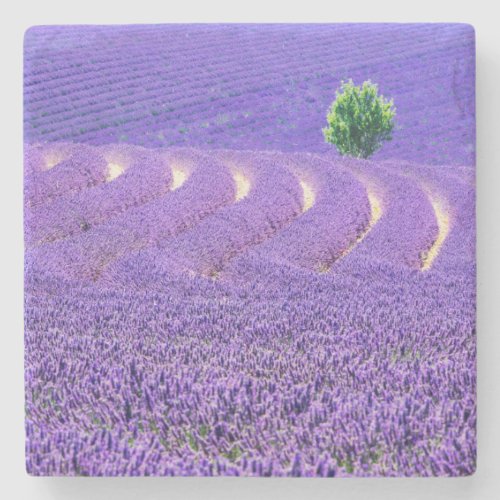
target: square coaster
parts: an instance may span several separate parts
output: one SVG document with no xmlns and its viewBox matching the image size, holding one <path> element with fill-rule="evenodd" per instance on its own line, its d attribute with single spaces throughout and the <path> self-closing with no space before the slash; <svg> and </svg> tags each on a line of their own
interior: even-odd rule
<svg viewBox="0 0 500 500">
<path fill-rule="evenodd" d="M 26 467 L 30 475 L 97 476 L 462 476 L 474 473 L 476 461 L 475 45 L 474 28 L 464 24 L 183 24 L 103 26 L 35 26 L 26 32 L 24 50 L 25 401 Z"/>
</svg>

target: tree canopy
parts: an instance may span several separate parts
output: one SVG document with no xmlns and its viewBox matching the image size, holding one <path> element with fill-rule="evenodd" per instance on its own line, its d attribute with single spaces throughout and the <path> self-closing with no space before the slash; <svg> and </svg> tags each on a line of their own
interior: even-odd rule
<svg viewBox="0 0 500 500">
<path fill-rule="evenodd" d="M 394 118 L 397 113 L 392 99 L 388 100 L 378 93 L 378 86 L 370 81 L 366 81 L 359 87 L 350 80 L 342 83 L 340 90 L 336 90 L 336 98 L 332 104 L 327 115 L 328 126 L 323 129 L 325 141 L 334 144 L 342 155 L 347 155 L 359 158 L 368 158 L 381 147 L 383 141 L 391 140 L 394 127 Z"/>
</svg>

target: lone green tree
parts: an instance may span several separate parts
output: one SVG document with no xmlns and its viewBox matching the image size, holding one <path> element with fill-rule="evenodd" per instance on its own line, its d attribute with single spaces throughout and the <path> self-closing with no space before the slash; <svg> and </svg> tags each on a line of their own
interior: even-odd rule
<svg viewBox="0 0 500 500">
<path fill-rule="evenodd" d="M 336 91 L 336 98 L 332 104 L 327 115 L 328 126 L 323 129 L 325 141 L 334 144 L 342 155 L 347 155 L 359 158 L 368 158 L 381 147 L 383 141 L 391 140 L 394 127 L 394 119 L 396 112 L 392 99 L 388 100 L 378 93 L 378 86 L 366 80 L 361 86 L 356 86 L 350 81 L 342 82 L 341 89 Z"/>
</svg>

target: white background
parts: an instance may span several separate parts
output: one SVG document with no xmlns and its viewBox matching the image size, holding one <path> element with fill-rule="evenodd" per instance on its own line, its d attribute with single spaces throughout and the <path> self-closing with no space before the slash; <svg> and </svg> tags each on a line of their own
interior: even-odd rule
<svg viewBox="0 0 500 500">
<path fill-rule="evenodd" d="M 500 355 L 500 272 L 500 223 L 500 43 L 499 12 L 493 0 L 471 0 L 467 2 L 430 0 L 403 1 L 361 0 L 327 1 L 305 0 L 299 4 L 254 0 L 244 2 L 232 1 L 137 1 L 43 0 L 29 2 L 12 0 L 1 5 L 0 118 L 1 227 L 0 232 L 1 271 L 0 428 L 0 496 L 9 499 L 138 499 L 147 500 L 160 498 L 205 499 L 347 499 L 387 500 L 438 499 L 481 499 L 500 498 L 499 476 L 500 472 Z M 466 22 L 475 26 L 477 41 L 477 161 L 478 283 L 478 413 L 478 470 L 473 477 L 450 479 L 350 479 L 153 478 L 31 478 L 24 471 L 23 369 L 23 317 L 22 164 L 22 40 L 24 32 L 30 25 L 80 23 L 103 24 L 184 22 Z"/>
</svg>

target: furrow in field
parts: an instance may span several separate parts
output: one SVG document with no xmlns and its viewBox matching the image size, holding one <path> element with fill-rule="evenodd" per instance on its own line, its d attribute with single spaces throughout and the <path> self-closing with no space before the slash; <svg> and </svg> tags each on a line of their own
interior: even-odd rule
<svg viewBox="0 0 500 500">
<path fill-rule="evenodd" d="M 106 182 L 111 182 L 124 173 L 124 166 L 116 163 L 108 163 L 107 167 L 106 176 Z"/>
<path fill-rule="evenodd" d="M 172 179 L 171 190 L 174 191 L 180 188 L 186 181 L 189 175 L 189 169 L 178 165 L 174 165 L 176 166 L 172 166 L 171 173 L 172 171 Z"/>
<path fill-rule="evenodd" d="M 235 200 L 236 202 L 240 201 L 245 198 L 246 198 L 251 188 L 251 182 L 249 178 L 245 174 L 243 171 L 236 169 L 232 169 L 232 173 L 236 188 Z"/>
<path fill-rule="evenodd" d="M 315 202 L 316 195 L 315 191 L 310 183 L 303 179 L 300 179 L 299 183 L 301 187 L 303 194 L 302 212 L 304 213 L 311 209 Z"/>
<path fill-rule="evenodd" d="M 435 195 L 429 188 L 424 188 L 434 211 L 438 229 L 437 237 L 430 248 L 422 255 L 422 264 L 421 271 L 428 271 L 432 266 L 434 261 L 439 254 L 444 243 L 450 231 L 450 220 L 449 209 L 445 200 L 441 197 Z"/>
</svg>

